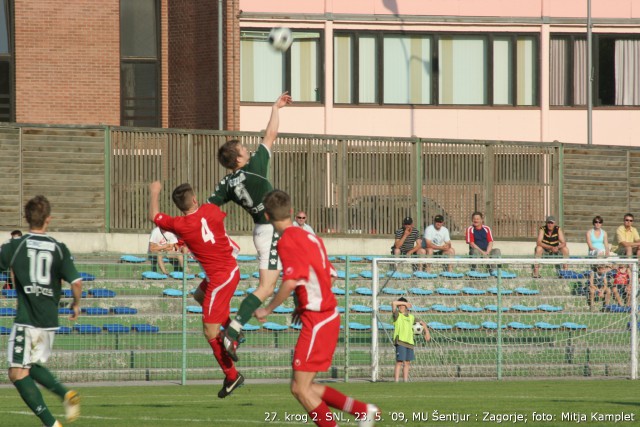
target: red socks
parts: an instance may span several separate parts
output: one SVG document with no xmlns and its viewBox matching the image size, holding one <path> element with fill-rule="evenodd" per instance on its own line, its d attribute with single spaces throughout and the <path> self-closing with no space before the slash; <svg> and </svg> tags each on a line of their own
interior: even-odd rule
<svg viewBox="0 0 640 427">
<path fill-rule="evenodd" d="M 319 427 L 333 427 L 337 426 L 337 424 L 333 417 L 333 415 L 328 407 L 326 402 L 322 401 L 316 408 L 309 412 L 310 419 Z"/>
<path fill-rule="evenodd" d="M 219 334 L 218 337 L 208 341 L 213 351 L 214 356 L 228 380 L 235 380 L 238 376 L 238 372 L 235 367 L 233 361 L 229 356 L 225 350 L 222 343 L 222 339 Z"/>
<path fill-rule="evenodd" d="M 326 386 L 322 399 L 328 405 L 332 407 L 349 413 L 353 415 L 367 413 L 367 404 L 349 397 L 330 387 Z"/>
</svg>

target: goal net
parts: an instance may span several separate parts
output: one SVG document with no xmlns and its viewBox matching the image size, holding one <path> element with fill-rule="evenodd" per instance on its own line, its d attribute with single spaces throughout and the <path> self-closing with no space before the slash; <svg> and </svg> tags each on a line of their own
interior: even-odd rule
<svg viewBox="0 0 640 427">
<path fill-rule="evenodd" d="M 396 361 L 393 334 L 392 302 L 403 296 L 412 304 L 411 314 L 428 324 L 431 340 L 427 342 L 422 335 L 415 335 L 415 360 L 411 363 L 410 376 L 412 380 L 438 378 L 622 377 L 635 379 L 637 375 L 637 317 L 638 261 L 634 259 L 573 259 L 545 258 L 541 259 L 413 258 L 374 258 L 372 262 L 372 381 L 393 380 Z"/>
</svg>

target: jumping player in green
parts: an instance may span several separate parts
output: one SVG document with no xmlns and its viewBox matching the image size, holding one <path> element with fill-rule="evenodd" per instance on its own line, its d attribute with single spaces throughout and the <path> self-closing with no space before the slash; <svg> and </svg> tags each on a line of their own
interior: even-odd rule
<svg viewBox="0 0 640 427">
<path fill-rule="evenodd" d="M 51 219 L 51 209 L 48 200 L 43 196 L 36 196 L 25 204 L 25 216 L 30 228 L 29 233 L 19 238 L 8 240 L 0 249 L 0 271 L 11 270 L 14 274 L 18 300 L 16 318 L 9 338 L 8 355 L 9 368 L 8 376 L 29 408 L 39 417 L 44 426 L 61 427 L 46 405 L 36 382 L 60 397 L 64 404 L 66 419 L 71 422 L 78 418 L 80 411 L 78 392 L 68 389 L 56 379 L 50 371 L 43 366 L 51 355 L 55 333 L 58 328 L 58 306 L 61 294 L 61 279 L 71 284 L 73 296 L 71 320 L 76 320 L 80 312 L 80 304 L 82 289 L 82 279 L 75 267 L 69 251 L 65 245 L 48 236 L 46 232 Z"/>
<path fill-rule="evenodd" d="M 274 102 L 264 138 L 254 154 L 250 156 L 248 149 L 237 140 L 228 141 L 218 149 L 218 160 L 220 164 L 233 172 L 225 176 L 217 185 L 214 192 L 207 200 L 211 203 L 221 206 L 230 201 L 235 202 L 251 215 L 255 224 L 253 238 L 259 259 L 259 284 L 255 292 L 244 299 L 240 306 L 237 314 L 225 330 L 223 342 L 228 354 L 235 361 L 239 360 L 236 353 L 239 335 L 244 324 L 248 322 L 255 311 L 274 291 L 281 267 L 276 248 L 278 236 L 273 227 L 265 217 L 263 199 L 273 188 L 267 177 L 273 144 L 277 137 L 279 125 L 279 109 L 292 103 L 291 97 L 285 92 Z"/>
</svg>

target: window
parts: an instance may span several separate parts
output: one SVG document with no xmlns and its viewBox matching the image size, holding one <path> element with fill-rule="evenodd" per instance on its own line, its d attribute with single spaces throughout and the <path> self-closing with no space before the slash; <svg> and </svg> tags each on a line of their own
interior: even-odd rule
<svg viewBox="0 0 640 427">
<path fill-rule="evenodd" d="M 334 36 L 334 103 L 339 104 L 361 104 L 366 103 L 408 105 L 486 105 L 533 106 L 538 104 L 538 36 L 522 34 L 448 34 L 343 32 L 337 31 Z"/>
<path fill-rule="evenodd" d="M 593 71 L 594 75 L 593 104 L 599 106 L 640 106 L 640 38 L 636 35 L 608 34 L 593 34 Z M 550 43 L 550 105 L 555 106 L 582 106 L 587 104 L 587 59 L 586 38 L 581 35 L 552 35 Z"/>
<path fill-rule="evenodd" d="M 158 51 L 159 29 L 158 0 L 121 0 L 120 30 L 121 40 L 121 126 L 160 127 L 159 88 L 159 68 L 160 64 Z"/>
<path fill-rule="evenodd" d="M 241 64 L 241 102 L 273 102 L 283 91 L 288 90 L 293 98 L 298 102 L 322 102 L 321 83 L 321 41 L 319 32 L 307 31 L 293 31 L 293 42 L 290 48 L 285 52 L 279 52 L 272 49 L 267 40 L 268 30 L 242 30 L 240 44 Z"/>
<path fill-rule="evenodd" d="M 12 71 L 12 63 L 11 26 L 9 8 L 9 0 L 0 0 L 0 122 L 6 122 L 13 121 L 12 96 L 13 96 Z"/>
</svg>

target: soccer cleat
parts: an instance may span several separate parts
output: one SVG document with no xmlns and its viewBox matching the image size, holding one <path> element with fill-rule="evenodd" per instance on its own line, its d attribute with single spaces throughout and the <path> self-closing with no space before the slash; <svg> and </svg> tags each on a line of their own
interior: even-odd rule
<svg viewBox="0 0 640 427">
<path fill-rule="evenodd" d="M 375 405 L 371 404 L 367 404 L 366 418 L 360 419 L 358 425 L 360 427 L 371 427 L 375 425 L 375 422 L 380 420 L 381 413 L 379 408 Z"/>
<path fill-rule="evenodd" d="M 229 381 L 225 378 L 222 389 L 219 391 L 218 396 L 220 398 L 224 398 L 229 395 L 237 388 L 243 385 L 244 381 L 244 378 L 242 374 L 238 373 L 238 377 L 233 381 Z"/>
<path fill-rule="evenodd" d="M 238 340 L 234 339 L 228 335 L 228 329 L 225 329 L 223 337 L 223 345 L 226 351 L 229 356 L 234 362 L 238 362 L 238 357 L 236 353 L 236 349 L 238 348 L 239 344 Z"/>
<path fill-rule="evenodd" d="M 74 390 L 70 390 L 65 394 L 63 404 L 65 411 L 65 418 L 70 422 L 75 421 L 80 415 L 80 397 L 78 393 Z"/>
<path fill-rule="evenodd" d="M 56 422 L 50 427 L 63 427 L 61 423 L 60 422 L 56 420 Z M 44 426 L 42 427 L 46 427 L 48 426 Z"/>
</svg>

